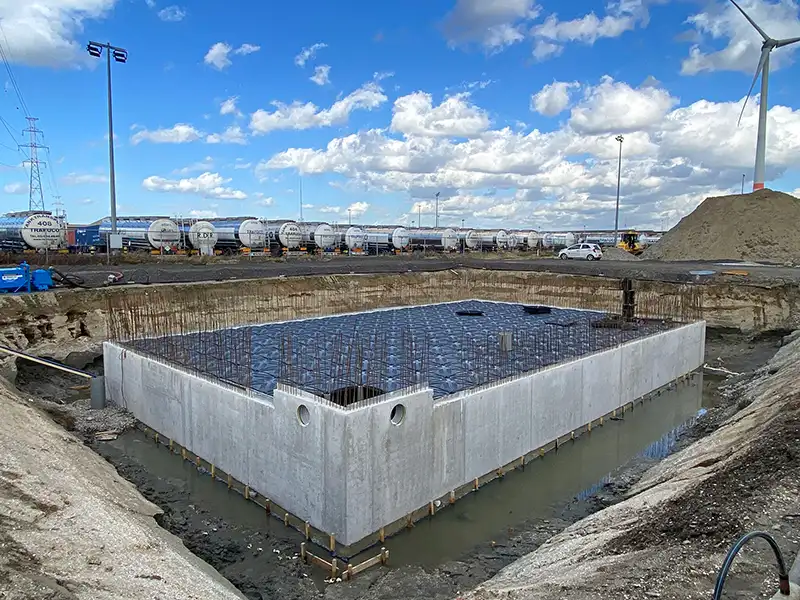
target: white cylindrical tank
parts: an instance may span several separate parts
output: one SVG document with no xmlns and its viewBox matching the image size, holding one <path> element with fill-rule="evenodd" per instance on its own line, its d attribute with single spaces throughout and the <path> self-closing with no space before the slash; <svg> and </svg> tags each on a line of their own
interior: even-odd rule
<svg viewBox="0 0 800 600">
<path fill-rule="evenodd" d="M 365 237 L 365 232 L 359 228 L 351 226 L 347 230 L 344 235 L 344 239 L 343 240 L 345 245 L 349 251 L 358 251 L 364 249 Z"/>
<path fill-rule="evenodd" d="M 300 226 L 294 221 L 263 221 L 262 225 L 265 229 L 266 235 L 271 245 L 277 245 L 292 250 L 300 248 L 303 242 L 303 233 Z"/>
<path fill-rule="evenodd" d="M 465 233 L 463 238 L 465 245 L 467 249 L 476 249 L 480 248 L 481 244 L 481 237 L 480 232 L 474 230 L 470 230 Z"/>
<path fill-rule="evenodd" d="M 468 236 L 467 241 L 467 248 L 484 249 L 499 248 L 503 249 L 507 247 L 508 241 L 508 234 L 503 230 L 489 230 L 485 231 L 474 231 L 468 232 L 473 235 L 472 241 Z M 470 242 L 475 245 L 470 246 Z"/>
<path fill-rule="evenodd" d="M 424 229 L 408 230 L 409 244 L 415 248 L 427 248 L 441 250 L 451 250 L 458 247 L 459 241 L 458 234 L 452 229 L 447 228 L 443 229 Z"/>
<path fill-rule="evenodd" d="M 160 218 L 153 221 L 150 225 L 147 231 L 147 240 L 154 249 L 171 248 L 177 246 L 181 239 L 181 235 L 179 227 L 173 220 L 165 218 Z"/>
<path fill-rule="evenodd" d="M 267 238 L 267 233 L 266 229 L 261 221 L 257 219 L 244 219 L 238 226 L 236 233 L 236 238 L 241 246 L 249 248 L 264 248 L 268 247 Z"/>
<path fill-rule="evenodd" d="M 541 239 L 541 235 L 536 231 L 529 231 L 525 237 L 525 244 L 529 249 L 537 247 Z"/>
<path fill-rule="evenodd" d="M 502 230 L 498 230 L 494 235 L 494 243 L 497 248 L 504 249 L 508 247 L 509 239 L 509 235 L 506 231 Z"/>
<path fill-rule="evenodd" d="M 391 236 L 391 242 L 393 247 L 398 250 L 402 250 L 408 247 L 410 243 L 410 237 L 407 230 L 402 227 L 397 227 L 392 231 Z"/>
<path fill-rule="evenodd" d="M 663 234 L 642 234 L 639 239 L 640 243 L 647 246 L 652 245 L 656 243 L 661 239 Z"/>
<path fill-rule="evenodd" d="M 510 250 L 517 249 L 520 244 L 520 238 L 514 233 L 508 234 L 506 247 Z"/>
<path fill-rule="evenodd" d="M 213 224 L 207 221 L 196 221 L 189 229 L 187 238 L 192 248 L 203 251 L 205 255 L 217 245 L 218 239 L 218 235 L 216 229 Z"/>
<path fill-rule="evenodd" d="M 551 233 L 545 233 L 542 238 L 542 244 L 544 248 L 566 247 L 575 244 L 576 240 L 576 236 L 570 232 L 555 232 Z"/>
<path fill-rule="evenodd" d="M 12 234 L 16 233 L 19 237 L 29 248 L 37 250 L 55 250 L 65 245 L 66 241 L 66 231 L 63 223 L 59 220 L 47 214 L 35 214 L 22 219 L 18 226 L 18 230 L 15 233 L 11 227 L 8 231 Z"/>
<path fill-rule="evenodd" d="M 335 248 L 337 244 L 339 236 L 329 224 L 320 224 L 315 229 L 313 235 L 313 243 L 319 248 L 323 250 L 331 250 Z"/>
</svg>

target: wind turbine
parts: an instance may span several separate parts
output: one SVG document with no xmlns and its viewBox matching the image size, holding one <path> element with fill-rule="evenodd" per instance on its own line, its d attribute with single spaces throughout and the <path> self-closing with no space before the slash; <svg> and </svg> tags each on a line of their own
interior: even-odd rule
<svg viewBox="0 0 800 600">
<path fill-rule="evenodd" d="M 777 40 L 770 37 L 734 0 L 729 0 L 736 7 L 763 38 L 762 50 L 757 68 L 742 109 L 739 119 L 740 124 L 746 105 L 760 74 L 762 75 L 758 125 L 755 166 L 753 185 L 753 191 L 764 189 L 765 171 L 766 127 L 768 104 L 767 100 L 768 96 L 769 64 L 770 53 L 775 49 L 793 44 L 800 41 L 800 37 L 790 38 Z"/>
</svg>

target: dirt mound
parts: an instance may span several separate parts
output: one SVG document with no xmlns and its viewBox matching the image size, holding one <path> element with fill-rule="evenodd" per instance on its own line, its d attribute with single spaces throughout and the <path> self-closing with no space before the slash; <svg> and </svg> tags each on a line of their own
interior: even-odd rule
<svg viewBox="0 0 800 600">
<path fill-rule="evenodd" d="M 603 256 L 603 260 L 614 261 L 636 261 L 640 260 L 638 257 L 622 249 L 611 246 L 602 248 Z"/>
<path fill-rule="evenodd" d="M 796 227 L 800 219 L 800 200 L 788 194 L 765 189 L 749 194 L 706 198 L 692 213 L 685 217 L 657 243 L 644 252 L 642 259 L 673 261 L 688 260 L 751 260 L 778 263 L 800 263 L 800 230 Z"/>
</svg>

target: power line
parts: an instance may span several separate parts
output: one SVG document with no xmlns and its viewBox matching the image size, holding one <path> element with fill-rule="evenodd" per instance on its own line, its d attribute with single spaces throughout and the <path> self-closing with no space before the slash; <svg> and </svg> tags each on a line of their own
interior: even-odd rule
<svg viewBox="0 0 800 600">
<path fill-rule="evenodd" d="M 1 42 L 0 44 L 0 57 L 4 64 L 10 80 L 26 118 L 30 116 L 30 113 L 10 64 L 7 54 Z M 5 42 L 5 46 L 8 47 L 9 56 L 11 52 L 6 35 L 1 22 L 0 24 L 0 32 L 2 35 Z"/>
</svg>

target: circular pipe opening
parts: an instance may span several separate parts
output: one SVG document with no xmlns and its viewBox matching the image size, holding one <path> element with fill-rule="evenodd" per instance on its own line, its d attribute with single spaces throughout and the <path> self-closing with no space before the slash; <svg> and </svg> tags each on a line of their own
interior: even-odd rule
<svg viewBox="0 0 800 600">
<path fill-rule="evenodd" d="M 308 408 L 304 405 L 300 405 L 297 410 L 297 416 L 300 423 L 304 427 L 308 425 L 310 420 L 310 413 Z"/>
<path fill-rule="evenodd" d="M 391 412 L 390 419 L 392 424 L 396 426 L 400 425 L 404 421 L 406 412 L 404 405 L 400 404 L 394 406 Z"/>
</svg>

